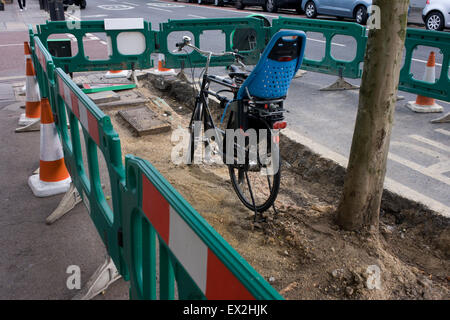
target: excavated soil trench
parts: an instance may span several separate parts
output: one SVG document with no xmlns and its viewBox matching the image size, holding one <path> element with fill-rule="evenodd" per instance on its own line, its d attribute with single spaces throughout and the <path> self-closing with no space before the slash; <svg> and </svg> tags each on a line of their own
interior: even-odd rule
<svg viewBox="0 0 450 320">
<path fill-rule="evenodd" d="M 187 127 L 190 115 L 192 89 L 183 95 L 172 90 L 161 91 L 153 87 L 152 82 L 143 79 L 144 87 L 136 90 L 142 95 L 150 98 L 159 97 L 164 98 L 168 105 L 150 102 L 146 105 L 171 124 L 172 131 L 138 138 L 117 113 L 127 107 L 104 108 L 104 112 L 111 117 L 114 127 L 120 136 L 123 154 L 133 154 L 150 161 L 199 213 L 276 289 L 287 299 L 449 299 L 450 263 L 450 231 L 449 220 L 430 211 L 421 205 L 385 192 L 383 199 L 379 236 L 373 236 L 340 230 L 334 223 L 335 212 L 341 192 L 345 173 L 345 169 L 329 160 L 321 158 L 302 145 L 293 142 L 282 136 L 281 143 L 283 163 L 281 188 L 276 204 L 280 214 L 275 218 L 272 211 L 268 212 L 268 221 L 263 223 L 253 223 L 253 213 L 242 205 L 233 190 L 226 166 L 209 165 L 205 164 L 189 166 L 174 164 L 171 160 L 172 149 L 176 142 L 170 142 L 173 129 Z M 176 102 L 172 97 L 180 97 Z"/>
</svg>

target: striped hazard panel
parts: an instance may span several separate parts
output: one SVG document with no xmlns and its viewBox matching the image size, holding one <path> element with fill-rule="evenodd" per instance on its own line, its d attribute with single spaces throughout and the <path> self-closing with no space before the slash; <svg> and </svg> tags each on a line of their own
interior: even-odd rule
<svg viewBox="0 0 450 320">
<path fill-rule="evenodd" d="M 142 175 L 142 208 L 146 216 L 169 248 L 206 297 L 211 300 L 234 299 L 240 299 L 253 300 L 254 298 L 243 285 L 217 257 L 169 204 L 148 179 L 145 175 Z"/>
<path fill-rule="evenodd" d="M 59 94 L 64 101 L 66 106 L 71 110 L 78 119 L 85 130 L 87 130 L 92 139 L 99 145 L 99 133 L 98 122 L 94 115 L 90 112 L 88 108 L 80 101 L 76 95 L 70 88 L 62 79 L 58 74 L 58 82 Z"/>
</svg>

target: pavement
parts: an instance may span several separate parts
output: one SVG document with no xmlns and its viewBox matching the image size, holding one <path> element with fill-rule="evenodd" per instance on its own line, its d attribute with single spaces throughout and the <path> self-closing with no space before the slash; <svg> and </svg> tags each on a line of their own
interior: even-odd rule
<svg viewBox="0 0 450 320">
<path fill-rule="evenodd" d="M 16 88 L 23 84 L 25 70 L 23 54 L 23 41 L 27 40 L 27 21 L 34 24 L 45 23 L 48 14 L 39 11 L 38 0 L 27 0 L 28 10 L 23 12 L 28 16 L 21 16 L 16 2 L 6 5 L 6 11 L 0 13 L 1 28 L 0 37 L 0 143 L 2 147 L 0 173 L 0 244 L 0 300 L 22 299 L 45 300 L 50 299 L 65 300 L 70 299 L 77 294 L 78 290 L 69 290 L 65 283 L 71 274 L 66 273 L 68 266 L 79 265 L 81 272 L 81 286 L 83 287 L 97 268 L 104 262 L 106 250 L 86 209 L 81 203 L 68 214 L 51 226 L 45 225 L 45 218 L 56 208 L 63 195 L 44 198 L 36 198 L 27 184 L 28 177 L 39 167 L 40 132 L 15 133 L 19 115 L 25 111 L 18 107 L 11 107 L 11 103 L 25 98 L 15 94 Z M 94 299 L 128 299 L 128 284 L 121 279 L 111 285 L 104 295 L 99 295 Z M 18 46 L 4 46 L 12 43 Z M 15 18 L 21 22 L 13 23 Z M 31 9 L 38 11 L 30 14 Z"/>
<path fill-rule="evenodd" d="M 0 11 L 0 140 L 2 147 L 0 173 L 1 180 L 0 191 L 0 254 L 0 299 L 69 299 L 76 294 L 76 290 L 68 290 L 65 283 L 69 275 L 65 272 L 70 265 L 78 265 L 81 269 L 82 286 L 104 260 L 105 249 L 84 206 L 80 204 L 66 216 L 51 226 L 45 225 L 44 220 L 56 207 L 62 197 L 35 198 L 27 184 L 27 179 L 39 165 L 39 132 L 14 134 L 18 118 L 23 109 L 9 106 L 13 102 L 24 98 L 15 94 L 15 88 L 23 84 L 25 71 L 23 55 L 23 41 L 27 41 L 27 25 L 45 23 L 49 14 L 39 10 L 39 1 L 27 0 L 28 11 L 19 12 L 17 2 L 6 5 L 5 11 Z M 450 209 L 450 129 L 448 124 L 431 125 L 428 121 L 439 115 L 417 115 L 404 108 L 405 101 L 400 101 L 396 111 L 391 147 L 387 182 L 391 186 L 415 199 L 445 210 Z M 303 143 L 341 163 L 345 163 L 348 157 L 358 102 L 358 91 L 334 92 L 322 93 L 319 89 L 335 81 L 335 77 L 309 72 L 293 82 L 286 105 L 289 110 L 289 128 L 299 136 Z M 149 1 L 89 0 L 87 9 L 82 11 L 82 18 L 96 20 L 108 17 L 143 17 L 152 22 L 152 27 L 157 28 L 159 23 L 171 19 L 227 17 L 245 16 L 250 13 L 261 13 L 271 19 L 279 15 L 266 13 L 257 8 L 252 8 L 242 11 L 229 7 L 221 8 L 169 1 Z M 97 299 L 128 299 L 128 285 L 123 280 L 119 280 Z M 414 57 L 416 61 L 412 71 L 420 78 L 428 53 L 426 49 L 418 49 Z M 346 58 L 351 54 L 351 42 L 347 39 L 337 39 L 334 45 L 336 54 Z M 323 40 L 310 36 L 307 54 L 316 55 L 323 48 Z M 104 45 L 102 35 L 96 35 L 90 43 L 95 52 Z M 412 25 L 421 23 L 420 9 L 412 10 L 409 21 Z M 408 100 L 415 100 L 415 95 L 401 93 Z M 446 113 L 450 111 L 449 103 L 442 103 Z M 295 16 L 293 12 L 283 11 L 280 15 Z M 213 45 L 218 39 L 206 38 Z M 355 84 L 359 84 L 360 80 L 350 80 Z"/>
<path fill-rule="evenodd" d="M 37 24 L 45 22 L 45 20 L 50 19 L 48 13 L 43 10 L 40 10 L 39 5 L 39 1 L 33 0 L 29 0 L 25 3 L 27 4 L 27 9 L 21 12 L 16 0 L 9 4 L 5 4 L 5 10 L 0 12 L 0 32 L 11 31 L 27 31 L 30 23 L 33 27 Z"/>
</svg>

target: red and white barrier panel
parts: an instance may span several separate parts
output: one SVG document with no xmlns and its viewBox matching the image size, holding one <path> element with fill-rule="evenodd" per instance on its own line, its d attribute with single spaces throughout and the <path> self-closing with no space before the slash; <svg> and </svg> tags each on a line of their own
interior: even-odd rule
<svg viewBox="0 0 450 320">
<path fill-rule="evenodd" d="M 255 299 L 245 287 L 217 257 L 169 204 L 148 179 L 143 174 L 142 178 L 143 198 L 142 208 L 145 214 L 158 233 L 209 301 L 210 300 L 235 299 L 244 300 Z"/>
<path fill-rule="evenodd" d="M 75 94 L 65 82 L 58 76 L 58 86 L 59 94 L 62 98 L 65 104 L 75 115 L 80 122 L 84 129 L 87 130 L 92 139 L 99 145 L 99 133 L 98 122 L 96 118 L 78 98 Z"/>
<path fill-rule="evenodd" d="M 45 72 L 47 72 L 47 68 L 46 61 L 45 57 L 39 46 L 39 45 L 36 44 L 35 47 L 35 53 L 38 60 L 44 71 Z"/>
</svg>

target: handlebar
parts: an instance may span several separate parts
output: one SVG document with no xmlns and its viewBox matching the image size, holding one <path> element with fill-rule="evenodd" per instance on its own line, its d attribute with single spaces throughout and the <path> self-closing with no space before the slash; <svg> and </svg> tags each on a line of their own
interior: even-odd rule
<svg viewBox="0 0 450 320">
<path fill-rule="evenodd" d="M 205 51 L 191 44 L 191 38 L 187 36 L 183 36 L 183 42 L 176 43 L 175 46 L 179 49 L 174 51 L 180 51 L 185 47 L 189 47 L 201 54 L 207 57 L 217 57 L 229 55 L 233 55 L 236 59 L 241 60 L 243 60 L 243 56 L 236 52 L 223 52 L 219 53 L 210 51 Z"/>
</svg>

